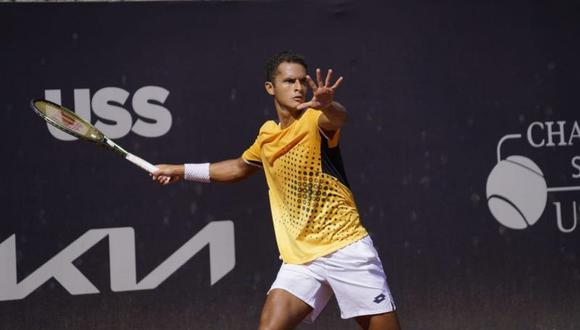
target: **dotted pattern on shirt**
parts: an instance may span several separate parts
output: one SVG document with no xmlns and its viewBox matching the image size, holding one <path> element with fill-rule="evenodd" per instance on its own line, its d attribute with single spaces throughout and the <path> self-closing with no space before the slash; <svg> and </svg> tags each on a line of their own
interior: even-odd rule
<svg viewBox="0 0 580 330">
<path fill-rule="evenodd" d="M 322 172 L 321 165 L 320 148 L 309 148 L 301 145 L 297 145 L 284 155 L 280 157 L 275 165 L 277 177 L 284 197 L 284 202 L 281 219 L 291 235 L 298 239 L 322 241 L 341 240 L 348 239 L 347 235 L 339 230 L 347 220 L 340 217 L 338 205 L 341 199 L 337 185 L 341 183 L 337 178 Z"/>
</svg>

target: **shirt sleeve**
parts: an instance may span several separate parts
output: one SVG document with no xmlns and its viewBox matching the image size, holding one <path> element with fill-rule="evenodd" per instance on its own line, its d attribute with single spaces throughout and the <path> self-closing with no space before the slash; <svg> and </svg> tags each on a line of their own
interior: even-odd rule
<svg viewBox="0 0 580 330">
<path fill-rule="evenodd" d="M 262 166 L 261 150 L 262 140 L 262 136 L 263 136 L 262 132 L 266 124 L 264 124 L 260 129 L 260 131 L 254 143 L 247 149 L 243 152 L 242 157 L 243 161 L 250 165 L 256 166 L 261 168 Z"/>
<path fill-rule="evenodd" d="M 259 136 L 254 143 L 248 149 L 243 152 L 242 157 L 243 161 L 250 165 L 256 166 L 258 167 L 262 167 L 262 161 L 260 157 Z"/>
</svg>

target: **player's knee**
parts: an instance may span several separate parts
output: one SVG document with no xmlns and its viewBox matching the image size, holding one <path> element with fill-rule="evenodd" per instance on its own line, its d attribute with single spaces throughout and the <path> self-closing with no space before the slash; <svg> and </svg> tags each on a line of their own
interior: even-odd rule
<svg viewBox="0 0 580 330">
<path fill-rule="evenodd" d="M 261 321 L 258 330 L 273 330 L 280 329 L 271 324 L 263 324 Z"/>
<path fill-rule="evenodd" d="M 367 315 L 354 318 L 362 329 L 371 329 L 394 330 L 401 330 L 400 325 L 395 311 L 391 312 L 381 314 Z"/>
<path fill-rule="evenodd" d="M 267 330 L 276 329 L 276 324 L 275 319 L 272 314 L 272 309 L 267 303 L 263 310 L 261 314 L 259 326 L 258 330 Z"/>
<path fill-rule="evenodd" d="M 268 314 L 270 313 L 262 313 L 262 315 L 260 319 L 259 330 L 273 330 L 282 329 L 281 325 L 279 323 L 281 322 L 276 322 L 275 318 L 271 317 L 272 316 Z"/>
<path fill-rule="evenodd" d="M 293 328 L 296 324 L 300 322 L 300 316 L 296 315 L 295 316 L 291 313 L 285 312 L 283 308 L 278 308 L 281 306 L 273 306 L 267 304 L 262 312 L 260 319 L 259 330 L 277 330 Z"/>
</svg>

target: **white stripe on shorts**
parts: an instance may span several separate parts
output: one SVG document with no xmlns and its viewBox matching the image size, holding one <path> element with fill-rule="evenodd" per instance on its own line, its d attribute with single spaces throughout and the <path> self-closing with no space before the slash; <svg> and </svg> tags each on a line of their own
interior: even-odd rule
<svg viewBox="0 0 580 330">
<path fill-rule="evenodd" d="M 274 289 L 281 289 L 286 290 L 312 307 L 313 311 L 305 318 L 305 322 L 312 323 L 324 308 L 334 293 L 341 311 L 342 319 L 365 315 L 379 314 L 394 311 L 396 307 L 389 289 L 381 261 L 370 237 L 366 237 L 332 253 L 305 264 L 282 264 L 276 279 L 268 292 Z"/>
</svg>

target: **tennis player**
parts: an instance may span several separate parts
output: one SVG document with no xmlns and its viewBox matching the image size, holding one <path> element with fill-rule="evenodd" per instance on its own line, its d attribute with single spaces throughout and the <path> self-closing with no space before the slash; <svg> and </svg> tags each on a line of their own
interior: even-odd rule
<svg viewBox="0 0 580 330">
<path fill-rule="evenodd" d="M 344 107 L 334 100 L 334 95 L 342 81 L 342 76 L 333 83 L 331 69 L 323 80 L 319 69 L 316 70 L 316 82 L 307 73 L 307 66 L 302 56 L 282 51 L 267 62 L 265 89 L 273 98 L 278 121 L 270 120 L 263 124 L 254 143 L 238 158 L 214 163 L 171 165 L 157 165 L 160 169 L 152 175 L 154 180 L 165 185 L 182 179 L 200 182 L 237 182 L 260 170 L 264 171 L 269 189 L 269 196 L 276 240 L 283 263 L 266 299 L 261 316 L 259 329 L 291 329 L 303 321 L 314 322 L 334 293 L 343 319 L 352 318 L 364 329 L 400 329 L 394 303 L 381 262 L 371 239 L 362 224 L 342 163 L 339 147 L 340 131 L 348 116 Z M 312 99 L 306 100 L 308 87 L 312 88 Z"/>
</svg>

